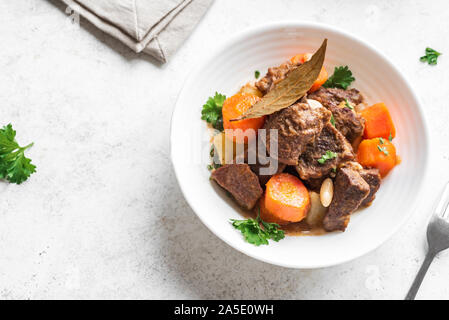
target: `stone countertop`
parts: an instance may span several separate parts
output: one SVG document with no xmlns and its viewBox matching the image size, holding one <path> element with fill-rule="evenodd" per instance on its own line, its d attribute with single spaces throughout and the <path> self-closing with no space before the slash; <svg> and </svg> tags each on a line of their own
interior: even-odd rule
<svg viewBox="0 0 449 320">
<path fill-rule="evenodd" d="M 217 0 L 192 35 L 167 65 L 160 65 L 149 57 L 138 55 L 83 20 L 78 25 L 76 16 L 68 15 L 58 1 L 22 0 L 0 2 L 0 38 L 2 45 L 0 56 L 1 125 L 12 122 L 21 143 L 36 142 L 29 154 L 39 171 L 20 186 L 0 182 L 0 297 L 4 299 L 98 298 L 177 299 L 403 299 L 424 257 L 426 221 L 437 192 L 449 178 L 449 106 L 445 103 L 449 79 L 446 72 L 449 61 L 444 54 L 434 68 L 418 61 L 427 45 L 449 54 L 449 7 L 445 1 L 390 1 L 386 0 L 304 1 Z M 206 229 L 185 202 L 173 173 L 169 157 L 169 124 L 176 97 L 198 54 L 210 49 L 244 28 L 282 19 L 316 21 L 340 27 L 370 42 L 390 57 L 411 81 L 422 100 L 430 124 L 433 144 L 428 185 L 414 216 L 397 234 L 375 251 L 354 261 L 335 267 L 313 270 L 292 270 L 266 264 L 250 258 L 232 249 Z M 437 257 L 430 269 L 417 298 L 449 299 L 449 252 Z"/>
</svg>

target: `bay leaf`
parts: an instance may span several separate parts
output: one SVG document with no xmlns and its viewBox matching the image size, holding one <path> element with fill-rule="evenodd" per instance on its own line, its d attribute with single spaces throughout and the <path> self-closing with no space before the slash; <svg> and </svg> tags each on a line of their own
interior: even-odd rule
<svg viewBox="0 0 449 320">
<path fill-rule="evenodd" d="M 315 52 L 310 60 L 302 64 L 290 72 L 288 74 L 286 78 L 282 80 L 260 100 L 250 108 L 240 117 L 230 121 L 234 121 L 259 117 L 271 114 L 275 112 L 290 106 L 305 95 L 318 77 L 323 65 L 326 51 L 327 39 L 324 40 L 320 48 Z"/>
</svg>

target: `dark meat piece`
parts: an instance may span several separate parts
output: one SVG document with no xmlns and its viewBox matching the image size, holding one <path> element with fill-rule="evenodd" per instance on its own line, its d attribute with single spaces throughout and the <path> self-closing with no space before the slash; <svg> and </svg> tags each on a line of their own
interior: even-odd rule
<svg viewBox="0 0 449 320">
<path fill-rule="evenodd" d="M 370 188 L 370 192 L 368 196 L 364 200 L 360 206 L 362 207 L 369 206 L 374 199 L 375 199 L 375 195 L 379 188 L 381 183 L 381 177 L 378 169 L 373 168 L 369 169 L 365 169 L 357 162 L 353 161 L 349 161 L 340 166 L 343 167 L 350 168 L 359 172 L 361 176 L 368 184 Z"/>
<path fill-rule="evenodd" d="M 364 126 L 364 119 L 353 110 L 341 104 L 346 99 L 354 105 L 360 104 L 364 101 L 363 97 L 357 89 L 351 89 L 345 90 L 337 88 L 327 88 L 321 87 L 320 89 L 308 95 L 308 99 L 313 99 L 319 101 L 322 105 L 330 110 L 334 116 L 336 128 L 352 143 L 363 134 Z"/>
<path fill-rule="evenodd" d="M 251 170 L 257 175 L 259 179 L 260 185 L 264 188 L 269 179 L 275 174 L 283 172 L 286 167 L 286 165 L 280 162 L 276 159 L 270 157 L 267 153 L 265 149 L 260 150 L 260 154 L 257 153 L 259 145 L 261 142 L 256 140 L 253 144 L 253 140 L 245 146 L 244 154 L 236 156 L 236 163 L 245 163 L 249 165 Z M 257 139 L 261 139 L 258 136 Z"/>
<path fill-rule="evenodd" d="M 244 208 L 249 210 L 253 209 L 263 192 L 256 174 L 251 171 L 250 167 L 246 164 L 228 164 L 230 165 L 225 165 L 213 171 L 211 177 L 222 187 L 229 192 L 236 200 L 238 204 Z"/>
<path fill-rule="evenodd" d="M 319 135 L 323 128 L 324 124 L 329 122 L 331 114 L 328 110 L 322 107 L 314 108 L 307 103 L 300 102 L 279 111 L 271 115 L 263 127 L 267 130 L 266 146 L 269 154 L 283 163 L 293 165 L 297 165 L 299 156 L 305 151 L 307 145 L 314 140 Z M 278 130 L 278 137 L 274 141 L 270 141 L 270 129 Z M 278 148 L 277 157 L 271 146 L 277 144 Z"/>
<path fill-rule="evenodd" d="M 260 163 L 252 164 L 250 166 L 251 170 L 257 175 L 259 179 L 260 185 L 264 187 L 271 177 L 275 174 L 282 173 L 286 167 L 286 164 L 285 164 L 278 162 L 277 165 L 277 170 L 274 174 L 270 175 L 263 175 L 260 173 L 260 169 L 263 168 L 267 168 L 270 166 L 270 162 L 266 165 L 261 165 Z M 275 158 L 274 161 L 276 161 Z"/>
<path fill-rule="evenodd" d="M 337 168 L 340 163 L 350 160 L 354 158 L 352 147 L 340 132 L 334 128 L 332 124 L 327 123 L 320 134 L 317 139 L 308 145 L 304 153 L 300 156 L 298 164 L 296 168 L 302 180 L 318 179 L 329 174 L 333 168 Z M 331 151 L 337 153 L 337 157 L 326 161 L 322 164 L 317 161 L 328 151 Z"/>
<path fill-rule="evenodd" d="M 358 90 L 353 88 L 345 90 L 338 88 L 330 88 L 320 87 L 320 89 L 308 95 L 308 99 L 313 99 L 318 101 L 322 104 L 327 108 L 334 106 L 338 106 L 340 103 L 346 99 L 353 104 L 357 105 L 364 102 L 364 98 Z"/>
<path fill-rule="evenodd" d="M 351 168 L 343 167 L 338 172 L 334 184 L 334 193 L 332 201 L 329 207 L 329 210 L 323 221 L 323 225 L 326 231 L 333 231 L 337 230 L 344 231 L 349 223 L 350 215 L 352 213 L 357 209 L 370 192 L 370 188 L 358 171 Z"/>
<path fill-rule="evenodd" d="M 269 68 L 267 74 L 261 79 L 255 83 L 256 87 L 265 95 L 267 93 L 279 82 L 284 79 L 289 72 L 297 67 L 301 63 L 295 64 L 290 61 L 288 61 L 276 67 Z"/>
<path fill-rule="evenodd" d="M 364 169 L 359 172 L 362 177 L 368 184 L 370 188 L 370 192 L 368 196 L 365 198 L 361 204 L 362 207 L 369 206 L 375 198 L 375 195 L 379 188 L 381 183 L 381 177 L 378 169 Z"/>
<path fill-rule="evenodd" d="M 306 180 L 302 180 L 305 185 L 306 185 L 307 189 L 315 192 L 320 193 L 322 183 L 327 177 L 328 176 L 324 176 L 320 178 Z"/>
</svg>

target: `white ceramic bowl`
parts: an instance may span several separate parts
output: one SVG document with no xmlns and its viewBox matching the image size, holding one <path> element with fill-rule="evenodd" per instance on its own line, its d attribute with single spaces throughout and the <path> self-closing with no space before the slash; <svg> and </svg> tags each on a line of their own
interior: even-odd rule
<svg viewBox="0 0 449 320">
<path fill-rule="evenodd" d="M 243 32 L 230 40 L 213 54 L 206 57 L 194 68 L 180 94 L 172 117 L 171 140 L 171 156 L 176 175 L 185 198 L 203 223 L 220 238 L 234 248 L 254 258 L 276 265 L 295 268 L 314 268 L 334 265 L 354 259 L 376 248 L 393 235 L 412 213 L 425 175 L 428 152 L 428 133 L 418 98 L 405 78 L 385 56 L 368 44 L 342 31 L 329 26 L 306 22 L 283 22 L 259 27 Z M 276 66 L 298 53 L 316 51 L 324 38 L 329 38 L 325 63 L 326 68 L 331 75 L 335 66 L 348 65 L 356 79 L 352 86 L 359 89 L 366 96 L 368 103 L 385 102 L 389 108 L 397 130 L 397 136 L 394 142 L 402 161 L 384 180 L 373 204 L 353 215 L 346 231 L 326 234 L 322 236 L 289 236 L 277 243 L 271 241 L 269 245 L 257 247 L 244 241 L 240 232 L 231 227 L 229 219 L 242 219 L 239 210 L 220 188 L 210 181 L 210 173 L 207 168 L 209 147 L 206 123 L 200 119 L 202 106 L 208 98 L 217 91 L 231 97 L 244 83 L 254 79 L 254 70 L 260 70 L 263 76 L 269 66 Z"/>
</svg>

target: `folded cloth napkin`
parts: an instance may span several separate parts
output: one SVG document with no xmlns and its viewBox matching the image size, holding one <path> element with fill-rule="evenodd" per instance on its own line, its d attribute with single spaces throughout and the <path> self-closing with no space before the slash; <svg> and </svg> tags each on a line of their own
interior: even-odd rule
<svg viewBox="0 0 449 320">
<path fill-rule="evenodd" d="M 88 20 L 98 28 L 120 40 L 136 52 L 143 52 L 151 55 L 160 61 L 165 63 L 188 36 L 214 0 L 61 0 L 73 10 Z"/>
</svg>

